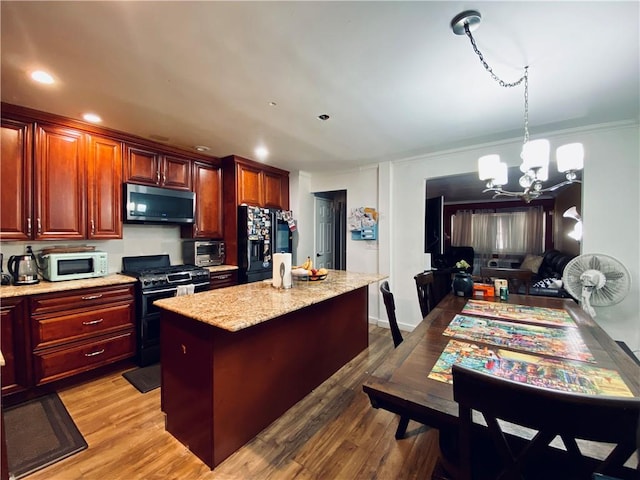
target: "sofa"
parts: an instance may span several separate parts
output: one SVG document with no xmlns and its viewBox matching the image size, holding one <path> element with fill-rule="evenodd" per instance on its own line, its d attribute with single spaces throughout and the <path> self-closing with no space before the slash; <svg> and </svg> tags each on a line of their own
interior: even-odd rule
<svg viewBox="0 0 640 480">
<path fill-rule="evenodd" d="M 563 253 L 557 250 L 548 250 L 541 256 L 527 255 L 523 261 L 519 268 L 529 268 L 533 271 L 533 275 L 529 293 L 531 295 L 545 296 L 565 298 L 571 298 L 567 291 L 563 288 L 562 281 L 563 272 L 566 265 L 576 256 Z"/>
</svg>

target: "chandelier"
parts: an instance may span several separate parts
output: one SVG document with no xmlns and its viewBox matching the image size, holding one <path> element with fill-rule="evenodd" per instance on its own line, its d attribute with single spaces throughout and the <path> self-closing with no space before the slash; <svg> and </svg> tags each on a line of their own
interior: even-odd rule
<svg viewBox="0 0 640 480">
<path fill-rule="evenodd" d="M 529 95 L 528 66 L 524 66 L 524 73 L 517 81 L 510 83 L 506 82 L 498 77 L 484 59 L 476 44 L 471 32 L 479 26 L 481 15 L 478 11 L 469 10 L 461 13 L 452 19 L 451 28 L 456 35 L 468 35 L 474 51 L 477 55 L 485 69 L 500 86 L 507 88 L 514 87 L 524 84 L 524 137 L 521 158 L 522 162 L 520 168 L 522 175 L 518 181 L 523 191 L 508 191 L 502 187 L 508 183 L 508 168 L 506 163 L 500 161 L 499 155 L 495 154 L 482 156 L 478 160 L 478 171 L 480 180 L 486 181 L 486 187 L 482 193 L 490 192 L 494 194 L 493 198 L 503 196 L 520 198 L 527 203 L 545 193 L 550 192 L 569 184 L 582 182 L 577 178 L 577 172 L 583 168 L 584 156 L 584 151 L 582 143 L 572 143 L 558 147 L 556 151 L 556 160 L 558 171 L 564 173 L 566 180 L 548 187 L 543 187 L 543 182 L 547 181 L 549 176 L 549 167 L 550 145 L 547 139 L 529 140 L 528 120 L 529 114 L 528 99 Z"/>
</svg>

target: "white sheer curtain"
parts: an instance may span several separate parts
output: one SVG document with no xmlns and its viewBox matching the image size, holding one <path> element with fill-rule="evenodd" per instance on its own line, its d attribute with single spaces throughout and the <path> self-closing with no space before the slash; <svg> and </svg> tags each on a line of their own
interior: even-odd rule
<svg viewBox="0 0 640 480">
<path fill-rule="evenodd" d="M 473 212 L 466 210 L 459 210 L 452 218 L 452 246 L 473 246 L 479 264 L 485 265 L 492 254 L 524 255 L 528 253 L 535 254 L 542 254 L 544 245 L 544 209 L 538 206 L 519 211 L 508 211 L 496 212 L 492 210 L 477 210 Z"/>
</svg>

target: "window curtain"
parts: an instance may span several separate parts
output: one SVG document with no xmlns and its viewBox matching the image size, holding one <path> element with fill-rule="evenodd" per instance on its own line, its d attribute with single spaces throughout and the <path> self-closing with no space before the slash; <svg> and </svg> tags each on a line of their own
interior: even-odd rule
<svg viewBox="0 0 640 480">
<path fill-rule="evenodd" d="M 544 211 L 542 207 L 538 206 L 519 211 L 506 211 L 498 212 L 491 210 L 478 210 L 474 212 L 467 210 L 459 210 L 452 218 L 452 246 L 472 246 L 475 252 L 474 267 L 474 273 L 479 272 L 480 267 L 486 265 L 493 254 L 504 255 L 516 255 L 523 256 L 528 253 L 539 254 L 543 253 L 544 231 Z"/>
</svg>

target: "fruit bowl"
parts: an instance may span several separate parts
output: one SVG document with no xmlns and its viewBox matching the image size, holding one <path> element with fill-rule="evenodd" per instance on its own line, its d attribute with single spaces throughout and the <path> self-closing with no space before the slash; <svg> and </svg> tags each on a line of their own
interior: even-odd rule
<svg viewBox="0 0 640 480">
<path fill-rule="evenodd" d="M 320 281 L 326 279 L 327 275 L 328 274 L 324 274 L 320 275 L 309 275 L 308 278 L 309 281 Z"/>
</svg>

